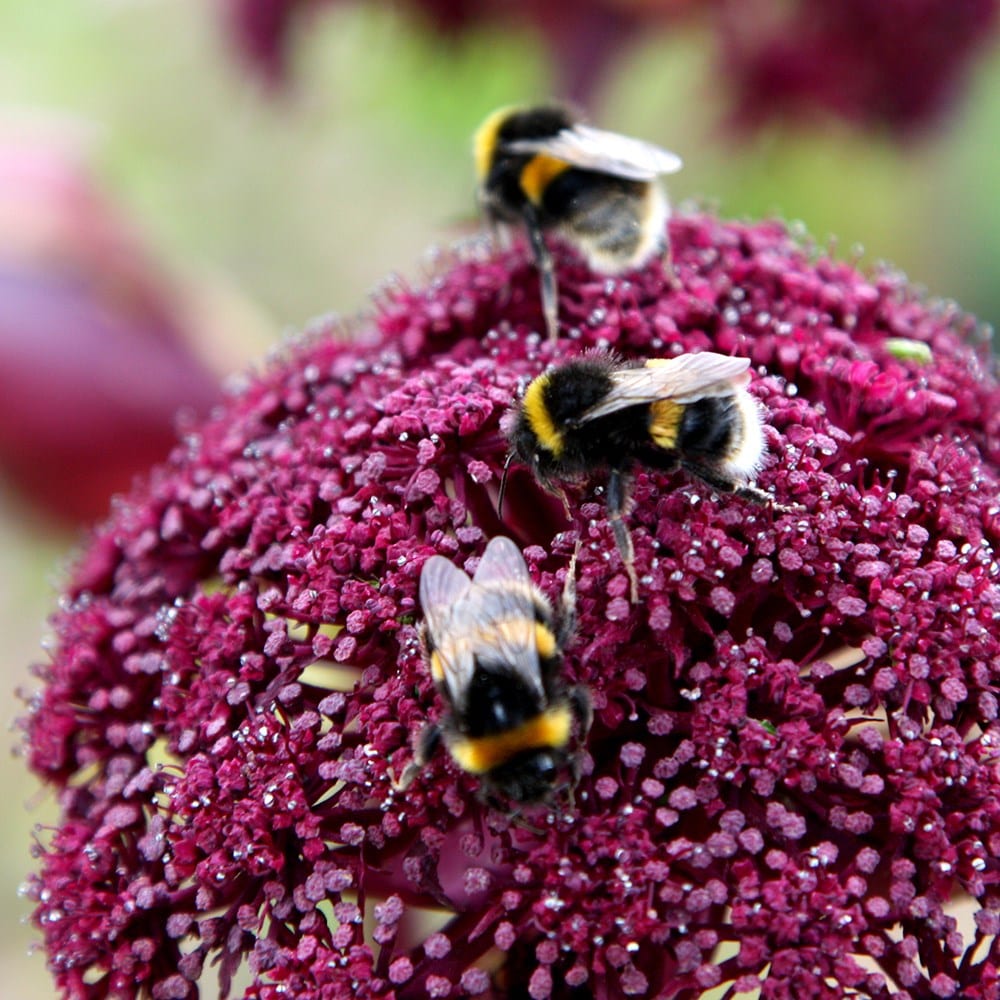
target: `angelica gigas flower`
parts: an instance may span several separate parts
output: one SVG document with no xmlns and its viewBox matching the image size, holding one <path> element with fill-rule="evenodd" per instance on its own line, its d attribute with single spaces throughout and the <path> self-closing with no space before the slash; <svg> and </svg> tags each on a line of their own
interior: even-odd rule
<svg viewBox="0 0 1000 1000">
<path fill-rule="evenodd" d="M 658 263 L 612 281 L 592 274 L 568 249 L 556 252 L 563 338 L 549 344 L 542 331 L 537 275 L 524 246 L 497 254 L 478 246 L 444 259 L 427 288 L 391 287 L 347 343 L 321 324 L 253 378 L 100 526 L 74 569 L 54 623 L 56 640 L 25 730 L 30 766 L 58 792 L 61 821 L 41 836 L 30 892 L 52 970 L 65 996 L 195 998 L 208 976 L 245 997 L 694 997 L 721 985 L 774 997 L 996 997 L 1000 835 L 998 684 L 1000 680 L 1000 389 L 979 327 L 953 304 L 921 300 L 898 273 L 867 274 L 823 257 L 778 223 L 739 224 L 691 214 L 670 222 L 676 285 Z M 579 634 L 567 653 L 566 680 L 589 687 L 595 709 L 574 797 L 514 816 L 477 798 L 477 781 L 439 754 L 402 795 L 393 792 L 419 726 L 443 712 L 417 644 L 417 585 L 424 560 L 439 552 L 470 572 L 491 536 L 515 538 L 537 583 L 554 598 L 577 541 Z M 764 509 L 676 474 L 637 470 L 628 517 L 641 591 L 636 605 L 605 514 L 600 477 L 570 488 L 570 516 L 521 469 L 512 469 L 503 522 L 494 503 L 507 448 L 500 421 L 523 385 L 544 367 L 598 347 L 635 359 L 712 349 L 753 359 L 752 391 L 765 410 L 768 458 L 757 482 L 789 509 Z M 975 921 L 959 925 L 950 905 L 963 900 Z"/>
<path fill-rule="evenodd" d="M 720 7 L 720 70 L 729 80 L 734 98 L 734 122 L 749 127 L 782 114 L 808 118 L 819 110 L 863 126 L 884 129 L 899 134 L 911 133 L 939 122 L 964 89 L 978 57 L 995 43 L 1000 5 L 994 0 L 801 0 L 776 6 L 772 0 L 724 1 Z"/>
<path fill-rule="evenodd" d="M 534 29 L 542 40 L 552 64 L 553 94 L 589 107 L 594 104 L 607 77 L 634 40 L 668 33 L 672 40 L 693 22 L 702 25 L 716 52 L 713 86 L 720 86 L 733 110 L 733 124 L 749 129 L 781 115 L 806 118 L 820 112 L 863 126 L 905 135 L 937 124 L 964 90 L 977 61 L 997 40 L 999 0 L 646 0 L 642 3 L 604 0 L 412 0 L 402 5 L 446 39 L 488 26 Z M 230 33 L 249 64 L 269 84 L 283 83 L 288 73 L 296 27 L 334 5 L 334 0 L 223 0 Z"/>
</svg>

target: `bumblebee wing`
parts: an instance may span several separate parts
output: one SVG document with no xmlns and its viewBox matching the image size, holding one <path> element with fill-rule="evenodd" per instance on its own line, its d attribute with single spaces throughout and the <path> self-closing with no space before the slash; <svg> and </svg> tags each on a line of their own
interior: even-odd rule
<svg viewBox="0 0 1000 1000">
<path fill-rule="evenodd" d="M 434 645 L 436 662 L 440 671 L 435 680 L 444 684 L 449 700 L 459 715 L 464 709 L 468 690 L 477 669 L 515 672 L 544 700 L 544 694 L 536 647 L 534 591 L 522 553 L 510 539 L 499 537 L 489 543 L 472 580 L 444 557 L 433 556 L 424 564 L 420 584 L 420 595 L 428 630 Z"/>
<path fill-rule="evenodd" d="M 467 603 L 469 622 L 482 638 L 478 663 L 483 669 L 508 671 L 517 674 L 540 698 L 544 699 L 544 688 L 539 665 L 536 634 L 536 593 L 522 553 L 513 541 L 505 537 L 495 537 L 488 545 L 473 578 L 473 590 Z"/>
<path fill-rule="evenodd" d="M 650 181 L 659 175 L 675 173 L 682 168 L 682 161 L 677 155 L 647 142 L 582 124 L 577 124 L 550 137 L 535 139 L 525 139 L 503 144 L 506 151 L 521 154 L 543 153 L 579 168 L 639 181 Z"/>
<path fill-rule="evenodd" d="M 530 593 L 531 579 L 523 555 L 515 543 L 507 537 L 497 536 L 490 540 L 474 574 L 473 583 L 480 587 L 491 587 L 498 584 L 502 585 L 515 584 L 519 590 L 523 585 Z"/>
<path fill-rule="evenodd" d="M 439 687 L 443 683 L 453 705 L 471 681 L 474 669 L 473 651 L 462 631 L 464 627 L 462 610 L 473 590 L 472 580 L 443 556 L 434 555 L 425 562 L 421 572 L 420 585 L 420 600 L 433 650 L 431 661 L 432 674 Z"/>
<path fill-rule="evenodd" d="M 748 382 L 749 359 L 729 356 L 708 352 L 682 355 L 672 359 L 651 359 L 643 367 L 618 369 L 611 374 L 613 387 L 603 399 L 580 415 L 577 420 L 581 423 L 596 419 L 631 406 L 651 403 L 663 399 L 670 399 L 682 404 L 688 404 L 702 398 L 730 393 Z"/>
<path fill-rule="evenodd" d="M 423 565 L 420 580 L 420 600 L 427 626 L 433 640 L 450 626 L 454 610 L 466 596 L 472 587 L 472 582 L 466 573 L 459 569 L 443 556 L 436 555 L 429 558 Z"/>
</svg>

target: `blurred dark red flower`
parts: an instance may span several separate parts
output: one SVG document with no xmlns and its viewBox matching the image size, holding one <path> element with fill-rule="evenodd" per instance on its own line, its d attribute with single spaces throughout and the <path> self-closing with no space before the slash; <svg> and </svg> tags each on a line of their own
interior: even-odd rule
<svg viewBox="0 0 1000 1000">
<path fill-rule="evenodd" d="M 720 70 L 729 78 L 736 108 L 733 119 L 746 128 L 781 114 L 814 116 L 817 109 L 865 126 L 882 127 L 898 133 L 912 132 L 937 121 L 962 91 L 978 54 L 995 42 L 998 13 L 997 0 L 800 0 L 791 4 L 777 4 L 772 0 L 725 0 L 722 4 Z"/>
<path fill-rule="evenodd" d="M 526 26 L 540 31 L 551 53 L 557 80 L 554 90 L 563 97 L 585 102 L 592 96 L 605 71 L 641 26 L 695 4 L 697 0 L 655 0 L 651 3 L 634 4 L 617 0 L 592 0 L 582 3 L 571 0 L 552 0 L 548 3 L 520 0 L 408 0 L 403 6 L 428 28 L 449 40 L 483 25 Z M 247 63 L 270 86 L 282 85 L 288 78 L 293 43 L 301 27 L 319 11 L 343 0 L 223 0 L 226 20 L 237 47 Z"/>
<path fill-rule="evenodd" d="M 593 105 L 607 72 L 633 39 L 665 28 L 675 33 L 688 18 L 701 18 L 718 43 L 717 77 L 729 94 L 735 124 L 747 129 L 779 116 L 814 116 L 817 110 L 855 123 L 905 134 L 936 123 L 963 89 L 977 57 L 996 40 L 999 0 L 702 0 L 485 0 L 410 0 L 402 5 L 448 38 L 485 24 L 533 28 L 544 38 L 553 66 L 552 90 L 556 97 Z M 231 34 L 250 65 L 268 82 L 275 85 L 287 79 L 293 37 L 300 22 L 336 0 L 224 0 Z"/>
<path fill-rule="evenodd" d="M 103 194 L 79 155 L 60 143 L 0 137 L 0 472 L 36 509 L 69 521 L 88 521 L 106 512 L 110 495 L 129 486 L 134 476 L 165 456 L 176 439 L 175 416 L 182 406 L 204 414 L 220 394 L 215 377 L 198 358 L 188 339 L 193 333 L 175 292 L 116 206 Z"/>
<path fill-rule="evenodd" d="M 247 998 L 693 996 L 718 986 L 776 997 L 997 997 L 1000 816 L 1000 567 L 1000 389 L 977 323 L 952 305 L 921 300 L 895 272 L 868 276 L 817 254 L 777 223 L 736 224 L 696 215 L 670 223 L 677 288 L 658 263 L 613 281 L 593 275 L 568 250 L 557 253 L 563 340 L 544 340 L 536 274 L 523 246 L 495 255 L 475 243 L 420 291 L 398 286 L 348 343 L 323 328 L 304 338 L 177 447 L 169 461 L 115 510 L 76 565 L 54 623 L 57 639 L 25 729 L 29 763 L 59 793 L 60 824 L 39 834 L 38 867 L 28 886 L 53 972 L 65 996 L 195 998 L 200 976 L 216 965 L 224 996 L 241 968 Z M 417 644 L 417 582 L 426 557 L 441 552 L 471 572 L 490 536 L 514 536 L 540 586 L 554 596 L 578 539 L 579 635 L 567 658 L 567 679 L 591 688 L 596 713 L 573 806 L 529 811 L 520 823 L 476 798 L 476 781 L 439 756 L 401 797 L 391 783 L 411 758 L 411 734 L 441 710 Z M 519 469 L 512 472 L 503 524 L 494 507 L 506 446 L 499 424 L 519 389 L 548 364 L 595 347 L 638 358 L 710 349 L 753 358 L 753 391 L 767 412 L 768 461 L 759 483 L 795 510 L 765 510 L 680 477 L 640 471 L 629 516 L 642 595 L 636 606 L 605 516 L 600 475 L 572 492 L 573 521 Z M 974 913 L 975 930 L 961 929 L 948 906 L 958 898 Z"/>
<path fill-rule="evenodd" d="M 240 51 L 250 67 L 257 72 L 266 84 L 275 85 L 284 81 L 288 71 L 290 37 L 295 23 L 302 15 L 311 16 L 311 12 L 330 4 L 332 0 L 223 0 L 227 24 Z"/>
</svg>

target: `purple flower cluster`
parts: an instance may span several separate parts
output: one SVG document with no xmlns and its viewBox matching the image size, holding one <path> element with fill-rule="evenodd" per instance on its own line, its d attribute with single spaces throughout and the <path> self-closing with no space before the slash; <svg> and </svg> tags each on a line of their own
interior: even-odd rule
<svg viewBox="0 0 1000 1000">
<path fill-rule="evenodd" d="M 1000 721 L 1000 390 L 980 328 L 953 304 L 923 301 L 896 272 L 870 276 L 822 256 L 778 223 L 741 224 L 693 214 L 670 222 L 676 287 L 659 263 L 612 281 L 594 275 L 567 249 L 557 253 L 562 339 L 543 339 L 537 275 L 523 246 L 496 255 L 476 244 L 446 260 L 426 289 L 391 288 L 345 341 L 330 324 L 292 346 L 185 442 L 96 532 L 77 564 L 54 622 L 57 640 L 26 726 L 31 767 L 59 792 L 60 825 L 42 833 L 30 893 L 57 984 L 67 997 L 196 998 L 203 975 L 246 997 L 695 997 L 717 986 L 775 997 L 992 998 L 1000 992 Z M 490 536 L 513 536 L 540 586 L 555 597 L 577 540 L 579 635 L 567 654 L 566 678 L 591 690 L 595 711 L 574 802 L 513 817 L 480 801 L 476 781 L 440 754 L 401 796 L 392 784 L 410 758 L 412 733 L 442 711 L 417 643 L 417 585 L 423 561 L 440 552 L 470 572 Z M 523 469 L 512 469 L 503 523 L 494 502 L 506 449 L 500 421 L 523 385 L 547 365 L 597 346 L 640 358 L 708 349 L 752 357 L 770 453 L 758 483 L 794 510 L 764 509 L 676 475 L 638 471 L 629 518 L 642 597 L 636 605 L 606 518 L 600 478 L 571 490 L 572 522 Z M 961 926 L 949 905 L 958 899 L 975 919 Z"/>
</svg>

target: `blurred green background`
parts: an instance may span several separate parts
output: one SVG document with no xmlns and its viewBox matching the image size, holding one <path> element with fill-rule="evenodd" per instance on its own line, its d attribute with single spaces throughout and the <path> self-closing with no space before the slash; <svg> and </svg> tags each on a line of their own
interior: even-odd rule
<svg viewBox="0 0 1000 1000">
<path fill-rule="evenodd" d="M 419 283 L 426 249 L 468 232 L 475 224 L 468 136 L 495 105 L 549 96 L 543 47 L 530 35 L 480 33 L 446 45 L 379 4 L 326 9 L 296 45 L 294 83 L 288 93 L 267 96 L 235 57 L 214 4 L 195 0 L 0 0 L 0 123 L 65 134 L 85 144 L 96 174 L 173 276 L 197 292 L 206 335 L 196 347 L 218 372 L 244 369 L 282 336 L 319 314 L 362 310 L 369 292 L 392 271 Z M 822 246 L 835 234 L 837 254 L 861 257 L 862 267 L 890 259 L 933 294 L 953 298 L 988 321 L 1000 319 L 1000 184 L 1000 52 L 977 63 L 970 86 L 945 124 L 918 141 L 898 142 L 819 119 L 805 127 L 772 127 L 740 142 L 724 134 L 722 98 L 713 85 L 709 39 L 696 27 L 647 37 L 615 66 L 591 115 L 598 124 L 660 143 L 684 156 L 685 170 L 671 181 L 672 200 L 696 199 L 729 217 L 776 215 L 803 223 Z M 43 657 L 44 622 L 77 536 L 53 527 L 0 481 L 0 629 L 6 689 L 31 688 L 28 664 Z M 28 868 L 32 827 L 53 820 L 56 808 L 13 757 L 3 756 L 4 811 L 0 819 L 0 998 L 53 996 L 41 954 L 27 955 L 34 933 L 25 923 L 30 906 L 15 893 Z M 11 724 L 24 709 L 12 696 L 6 714 Z"/>
</svg>

